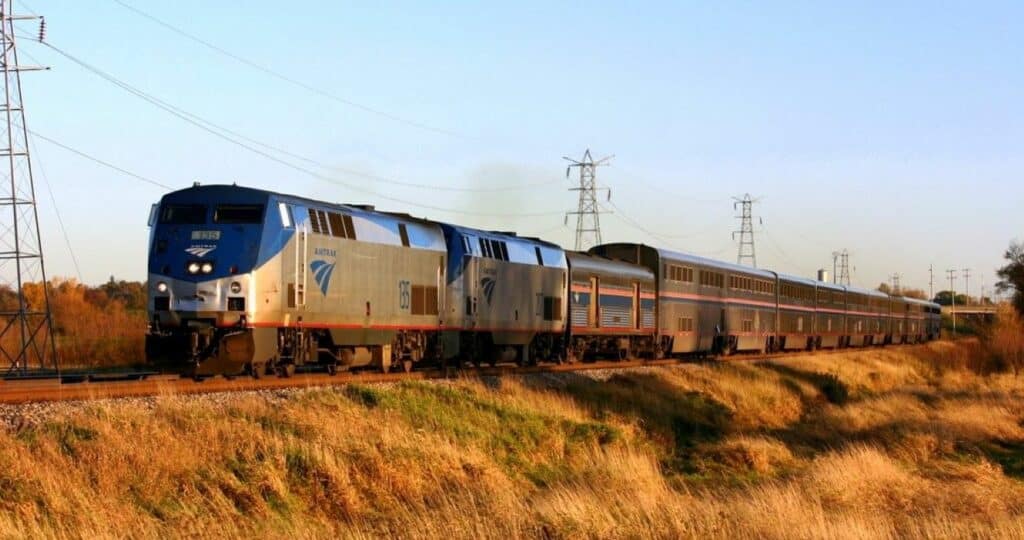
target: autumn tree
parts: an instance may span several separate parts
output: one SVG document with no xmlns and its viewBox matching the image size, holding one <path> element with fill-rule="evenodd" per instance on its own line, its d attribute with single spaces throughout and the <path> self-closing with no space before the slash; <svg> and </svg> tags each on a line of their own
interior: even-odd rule
<svg viewBox="0 0 1024 540">
<path fill-rule="evenodd" d="M 883 282 L 875 289 L 886 294 L 894 294 L 905 297 L 923 300 L 928 300 L 928 296 L 923 290 L 915 289 L 900 289 L 898 293 L 894 292 L 892 287 L 888 284 Z"/>
<path fill-rule="evenodd" d="M 1013 240 L 1004 255 L 1008 263 L 996 271 L 1000 280 L 996 285 L 996 289 L 1001 293 L 1012 292 L 1011 301 L 1018 313 L 1024 315 L 1024 244 Z"/>
<path fill-rule="evenodd" d="M 953 296 L 951 291 L 939 291 L 933 300 L 936 303 L 945 306 L 951 305 Z M 956 304 L 958 306 L 962 306 L 967 304 L 968 296 L 963 294 L 957 294 L 955 298 Z"/>
</svg>

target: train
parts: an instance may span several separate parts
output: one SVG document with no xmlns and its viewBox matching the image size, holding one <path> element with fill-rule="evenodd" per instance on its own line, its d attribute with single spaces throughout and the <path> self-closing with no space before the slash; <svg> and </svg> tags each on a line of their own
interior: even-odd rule
<svg viewBox="0 0 1024 540">
<path fill-rule="evenodd" d="M 421 365 L 444 366 L 579 362 L 603 358 L 659 358 L 879 346 L 930 341 L 940 337 L 940 309 L 933 303 L 723 262 L 638 243 L 604 243 L 584 252 L 567 250 L 554 243 L 509 232 L 482 230 L 354 204 L 338 204 L 236 185 L 198 185 L 166 194 L 152 207 L 149 221 L 147 362 L 157 368 L 197 376 L 292 376 L 299 367 L 327 371 L 413 369 Z"/>
</svg>

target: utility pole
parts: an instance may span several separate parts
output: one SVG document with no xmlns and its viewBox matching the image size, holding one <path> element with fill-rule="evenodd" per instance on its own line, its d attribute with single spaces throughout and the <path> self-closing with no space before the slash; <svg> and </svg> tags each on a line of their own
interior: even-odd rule
<svg viewBox="0 0 1024 540">
<path fill-rule="evenodd" d="M 969 282 L 970 274 L 971 270 L 967 268 L 962 269 L 962 270 L 965 281 L 965 294 L 967 299 L 965 304 L 969 305 L 971 303 L 969 287 Z"/>
<path fill-rule="evenodd" d="M 6 360 L 9 364 L 7 375 L 25 375 L 30 365 L 45 369 L 59 370 L 40 235 L 32 166 L 30 158 L 20 73 L 24 71 L 36 71 L 48 68 L 19 65 L 14 21 L 40 20 L 38 37 L 41 42 L 45 39 L 45 22 L 41 16 L 13 15 L 13 0 L 0 0 L 0 68 L 4 75 L 2 109 L 0 113 L 0 288 L 7 290 L 14 296 L 0 305 L 0 362 Z M 25 290 L 41 287 L 41 292 L 30 305 Z"/>
<path fill-rule="evenodd" d="M 892 283 L 893 294 L 900 294 L 900 273 L 895 273 L 891 275 Z"/>
<path fill-rule="evenodd" d="M 951 309 L 950 311 L 952 319 L 953 337 L 956 338 L 956 328 L 955 295 L 954 280 L 956 277 L 956 269 L 947 269 L 946 271 L 948 275 L 950 285 L 951 305 Z"/>
<path fill-rule="evenodd" d="M 934 300 L 934 282 L 933 265 L 929 265 L 929 301 Z"/>
<path fill-rule="evenodd" d="M 735 210 L 741 207 L 741 214 L 735 217 L 741 220 L 740 230 L 733 232 L 733 241 L 739 234 L 739 246 L 737 260 L 737 264 L 743 264 L 744 259 L 749 259 L 751 267 L 757 268 L 752 213 L 752 205 L 760 199 L 753 199 L 750 194 L 746 194 L 742 197 L 733 197 Z"/>
<path fill-rule="evenodd" d="M 847 249 L 843 249 L 842 251 L 835 251 L 832 253 L 834 266 L 833 277 L 834 275 L 833 283 L 848 286 L 850 285 L 849 260 L 849 254 Z"/>
<path fill-rule="evenodd" d="M 599 215 L 606 212 L 601 209 L 597 201 L 597 191 L 605 190 L 610 201 L 611 192 L 605 188 L 598 188 L 596 181 L 596 167 L 607 165 L 609 160 L 615 156 L 608 156 L 595 161 L 591 158 L 591 152 L 587 148 L 582 159 L 577 160 L 566 157 L 562 158 L 570 162 L 566 170 L 567 179 L 572 168 L 579 168 L 579 186 L 569 190 L 579 192 L 577 211 L 566 213 L 565 221 L 567 225 L 569 215 L 577 215 L 575 251 L 582 251 L 588 248 L 602 243 Z"/>
</svg>

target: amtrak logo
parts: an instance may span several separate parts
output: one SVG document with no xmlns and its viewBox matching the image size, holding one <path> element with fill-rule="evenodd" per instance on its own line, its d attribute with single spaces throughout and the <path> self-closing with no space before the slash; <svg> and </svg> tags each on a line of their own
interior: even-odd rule
<svg viewBox="0 0 1024 540">
<path fill-rule="evenodd" d="M 216 245 L 196 245 L 185 249 L 186 252 L 192 255 L 200 258 L 204 257 L 216 249 Z"/>
<path fill-rule="evenodd" d="M 491 304 L 492 299 L 494 290 L 496 283 L 496 279 L 489 277 L 485 277 L 481 280 L 480 284 L 483 289 L 484 294 L 487 300 L 488 304 Z"/>
<path fill-rule="evenodd" d="M 310 267 L 313 273 L 313 277 L 323 294 L 326 296 L 333 271 L 337 263 L 329 263 L 324 260 L 315 260 L 310 263 Z"/>
</svg>

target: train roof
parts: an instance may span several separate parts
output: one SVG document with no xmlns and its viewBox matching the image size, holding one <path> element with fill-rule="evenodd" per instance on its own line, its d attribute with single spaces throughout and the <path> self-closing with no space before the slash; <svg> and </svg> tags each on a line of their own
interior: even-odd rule
<svg viewBox="0 0 1024 540">
<path fill-rule="evenodd" d="M 914 298 L 908 297 L 901 297 L 908 301 L 908 302 L 913 304 L 924 305 L 932 307 L 941 307 L 940 305 L 931 301 Z"/>
<path fill-rule="evenodd" d="M 874 297 L 880 297 L 889 298 L 889 295 L 880 291 L 852 286 L 848 286 L 847 291 L 851 293 L 861 294 Z"/>
<path fill-rule="evenodd" d="M 690 262 L 725 270 L 774 279 L 776 275 L 774 272 L 708 258 L 692 254 L 685 253 L 659 248 L 654 248 L 659 252 L 659 256 L 683 262 Z"/>
<path fill-rule="evenodd" d="M 774 279 L 776 275 L 774 272 L 759 269 L 712 259 L 692 254 L 675 251 L 639 243 L 622 242 L 618 243 L 601 244 L 604 246 L 633 246 L 640 247 L 652 250 L 656 252 L 660 258 L 681 262 L 695 264 L 757 276 Z"/>
<path fill-rule="evenodd" d="M 655 278 L 654 273 L 646 267 L 622 261 L 587 253 L 572 251 L 565 251 L 566 256 L 573 271 L 579 270 L 595 272 L 612 273 L 625 278 L 654 282 Z"/>
<path fill-rule="evenodd" d="M 404 242 L 399 232 L 399 224 L 407 228 L 406 234 L 410 246 L 437 251 L 445 251 L 443 231 L 439 223 L 405 214 L 378 211 L 373 206 L 332 203 L 255 188 L 224 184 L 204 185 L 195 184 L 191 187 L 165 194 L 161 201 L 172 203 L 199 203 L 208 204 L 229 203 L 260 204 L 271 206 L 275 202 L 325 211 L 335 211 L 352 217 L 356 225 L 359 241 L 400 246 Z M 305 220 L 305 216 L 294 215 L 293 219 L 299 224 Z"/>
<path fill-rule="evenodd" d="M 817 286 L 821 283 L 814 279 L 791 275 L 787 274 L 779 273 L 778 276 L 780 281 L 784 281 L 802 284 L 812 286 Z"/>
<path fill-rule="evenodd" d="M 231 184 L 214 184 L 204 185 L 196 183 L 192 186 L 165 194 L 162 199 L 172 200 L 184 198 L 194 194 L 202 194 L 204 198 L 220 200 L 226 195 L 247 195 L 267 199 L 274 197 L 284 202 L 301 204 L 306 206 L 327 207 L 336 208 L 355 216 L 385 216 L 406 221 L 424 224 L 438 225 L 439 223 L 426 218 L 418 217 L 403 213 L 378 210 L 372 205 L 353 203 L 338 203 L 318 200 L 291 194 Z M 207 193 L 213 195 L 208 197 Z"/>
<path fill-rule="evenodd" d="M 520 236 L 513 232 L 489 231 L 451 223 L 443 222 L 437 222 L 441 225 L 460 233 L 479 237 L 523 243 L 561 250 L 562 247 L 554 243 L 534 237 Z"/>
<path fill-rule="evenodd" d="M 816 281 L 818 288 L 821 288 L 833 290 L 848 291 L 846 286 L 828 282 Z"/>
</svg>

